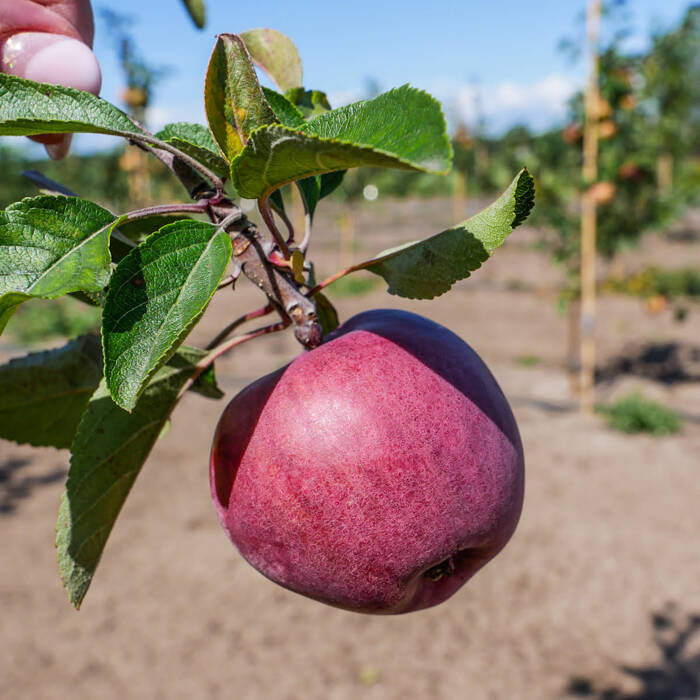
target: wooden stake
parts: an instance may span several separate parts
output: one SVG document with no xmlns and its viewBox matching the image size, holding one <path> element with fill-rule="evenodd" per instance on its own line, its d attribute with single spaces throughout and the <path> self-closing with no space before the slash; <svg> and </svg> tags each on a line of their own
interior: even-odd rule
<svg viewBox="0 0 700 700">
<path fill-rule="evenodd" d="M 596 304 L 596 203 L 587 191 L 597 178 L 599 89 L 598 84 L 598 51 L 597 46 L 599 31 L 601 8 L 601 0 L 590 0 L 587 13 L 586 27 L 589 57 L 588 83 L 585 95 L 585 114 L 583 144 L 583 172 L 584 189 L 581 202 L 581 312 L 580 321 L 581 343 L 580 408 L 582 413 L 591 414 L 594 409 L 595 397 L 594 386 L 595 364 L 595 337 L 594 333 Z"/>
</svg>

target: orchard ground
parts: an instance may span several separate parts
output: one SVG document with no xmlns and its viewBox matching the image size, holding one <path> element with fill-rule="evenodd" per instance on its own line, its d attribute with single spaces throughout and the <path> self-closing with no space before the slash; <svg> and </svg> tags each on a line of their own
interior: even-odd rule
<svg viewBox="0 0 700 700">
<path fill-rule="evenodd" d="M 223 698 L 294 700 L 298 699 L 529 698 L 602 697 L 619 698 L 684 697 L 682 681 L 700 683 L 700 620 L 688 642 L 665 662 L 659 646 L 677 641 L 679 631 L 654 614 L 664 610 L 682 627 L 700 612 L 700 305 L 693 306 L 685 323 L 675 323 L 669 310 L 651 316 L 637 298 L 604 295 L 599 302 L 600 401 L 637 390 L 676 409 L 686 418 L 682 433 L 670 437 L 630 436 L 611 431 L 599 416 L 581 418 L 571 400 L 565 374 L 566 320 L 554 307 L 560 274 L 533 245 L 535 233 L 525 226 L 479 271 L 435 302 L 413 302 L 386 295 L 380 282 L 364 295 L 338 297 L 329 289 L 343 319 L 366 308 L 393 307 L 417 311 L 447 326 L 468 341 L 489 365 L 514 408 L 524 442 L 527 472 L 525 506 L 519 528 L 507 548 L 448 602 L 428 611 L 395 617 L 370 617 L 333 609 L 288 592 L 262 578 L 233 550 L 220 526 L 209 497 L 208 454 L 215 423 L 225 404 L 189 394 L 175 413 L 169 434 L 157 443 L 115 527 L 81 612 L 72 610 L 61 587 L 55 562 L 54 525 L 69 453 L 49 449 L 35 450 L 0 441 L 1 626 L 0 696 L 14 699 Z M 357 208 L 355 260 L 448 226 L 456 217 L 449 201 L 389 202 L 381 199 Z M 245 344 L 216 366 L 228 398 L 253 379 L 282 365 L 301 350 L 290 332 Z M 700 266 L 700 214 L 694 213 L 681 225 L 687 236 L 646 238 L 641 248 L 619 258 L 627 272 L 651 264 L 673 267 Z M 235 298 L 220 292 L 195 333 L 204 342 L 230 318 L 263 303 L 260 293 L 244 280 Z M 322 206 L 311 254 L 323 275 L 336 270 L 341 209 Z M 1 361 L 22 351 L 3 343 Z M 669 691 L 655 696 L 646 677 Z M 642 347 L 656 349 L 644 362 Z M 650 673 L 641 680 L 630 668 Z"/>
</svg>

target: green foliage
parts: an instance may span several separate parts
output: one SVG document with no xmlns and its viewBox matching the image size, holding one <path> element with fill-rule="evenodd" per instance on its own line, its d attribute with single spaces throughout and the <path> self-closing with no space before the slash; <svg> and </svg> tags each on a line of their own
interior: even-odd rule
<svg viewBox="0 0 700 700">
<path fill-rule="evenodd" d="M 483 263 L 506 238 L 528 215 L 534 204 L 534 191 L 531 177 L 526 170 L 522 170 L 501 197 L 481 212 L 455 227 L 418 242 L 409 243 L 380 254 L 372 260 L 355 267 L 355 269 L 366 269 L 383 277 L 388 284 L 388 292 L 409 298 L 430 299 L 449 290 L 456 281 L 467 277 Z"/>
<path fill-rule="evenodd" d="M 164 367 L 159 370 L 130 413 L 121 409 L 112 399 L 103 381 L 90 399 L 74 440 L 68 478 L 59 509 L 56 544 L 60 575 L 71 602 L 79 609 L 91 581 L 114 523 L 143 464 L 166 424 L 181 390 L 194 371 L 190 364 L 180 368 Z"/>
<path fill-rule="evenodd" d="M 60 348 L 27 355 L 0 367 L 0 436 L 5 439 L 36 446 L 45 445 L 61 448 L 70 447 L 76 430 L 89 399 L 97 387 L 102 376 L 102 355 L 99 337 L 95 334 L 82 336 Z"/>
<path fill-rule="evenodd" d="M 445 121 L 438 103 L 429 95 L 408 86 L 403 86 L 371 100 L 356 103 L 324 113 L 305 123 L 303 129 L 295 130 L 278 124 L 258 129 L 251 134 L 250 141 L 232 163 L 232 182 L 241 196 L 252 198 L 264 197 L 283 184 L 320 173 L 369 165 L 446 173 L 451 163 L 451 149 L 445 130 Z M 412 139 L 406 139 L 401 135 L 410 131 Z"/>
<path fill-rule="evenodd" d="M 275 30 L 267 28 L 262 28 L 244 32 L 240 35 L 246 46 L 254 62 L 263 69 L 283 92 L 298 87 L 302 86 L 302 65 L 297 49 L 291 40 L 283 34 Z"/>
<path fill-rule="evenodd" d="M 324 336 L 336 329 L 340 324 L 337 312 L 331 302 L 324 294 L 319 292 L 315 297 L 318 315 Z"/>
<path fill-rule="evenodd" d="M 95 204 L 78 198 L 45 196 L 39 196 L 13 204 L 0 214 L 0 250 L 2 257 L 0 264 L 0 333 L 4 328 L 8 319 L 21 303 L 33 297 L 51 299 L 74 291 L 99 292 L 108 284 L 110 276 L 109 238 L 112 229 L 117 222 L 115 216 Z"/>
<path fill-rule="evenodd" d="M 231 243 L 227 234 L 211 224 L 191 221 L 179 221 L 160 229 L 120 262 L 115 271 L 104 307 L 102 332 L 105 358 L 105 377 L 112 396 L 117 404 L 130 411 L 153 374 L 169 357 L 183 340 L 204 311 L 222 278 L 231 256 Z"/>
<path fill-rule="evenodd" d="M 222 156 L 210 131 L 206 126 L 194 123 L 182 122 L 168 124 L 155 134 L 156 138 L 171 144 L 185 153 L 191 156 L 220 176 L 225 177 L 228 172 L 228 163 Z"/>
<path fill-rule="evenodd" d="M 302 87 L 296 87 L 286 91 L 284 96 L 288 99 L 299 109 L 306 119 L 311 119 L 331 109 L 327 96 L 324 92 L 317 90 L 306 90 Z"/>
<path fill-rule="evenodd" d="M 84 336 L 58 349 L 15 360 L 0 369 L 0 436 L 22 442 L 71 448 L 71 467 L 58 514 L 57 545 L 60 572 L 71 601 L 78 607 L 85 596 L 118 513 L 155 441 L 166 432 L 170 414 L 186 388 L 211 398 L 220 398 L 212 361 L 239 343 L 290 325 L 304 347 L 313 347 L 340 322 L 336 310 L 313 278 L 313 264 L 308 256 L 312 217 L 320 200 L 338 188 L 348 167 L 372 166 L 424 173 L 446 173 L 451 165 L 452 151 L 440 105 L 428 95 L 408 86 L 332 111 L 324 92 L 302 88 L 301 64 L 289 38 L 266 29 L 218 37 L 205 79 L 205 106 L 209 127 L 187 123 L 169 124 L 154 137 L 112 105 L 85 92 L 0 75 L 0 135 L 77 132 L 122 135 L 160 158 L 154 177 L 142 189 L 159 182 L 166 166 L 196 202 L 182 203 L 168 189 L 167 204 L 117 215 L 87 200 L 69 196 L 44 195 L 9 205 L 0 215 L 0 318 L 3 324 L 22 302 L 31 298 L 52 299 L 69 293 L 86 304 L 90 324 L 101 316 L 102 353 L 95 333 Z M 390 292 L 414 298 L 436 297 L 479 266 L 528 215 L 533 203 L 532 177 L 522 169 L 497 202 L 459 226 L 356 265 L 353 270 L 367 269 L 387 280 Z M 257 310 L 229 323 L 204 350 L 182 344 L 219 288 L 225 285 L 228 294 L 240 273 L 252 280 L 268 296 L 263 312 L 274 310 L 280 318 L 263 329 L 230 337 L 240 323 L 266 314 Z M 116 152 L 97 160 L 75 158 L 67 162 L 82 192 L 93 193 L 98 181 L 117 212 L 126 207 L 127 187 Z M 288 182 L 300 189 L 306 211 L 304 237 L 293 236 L 279 188 Z M 234 187 L 238 195 L 256 199 L 269 232 L 260 231 L 229 198 Z M 33 181 L 61 192 L 59 166 L 49 164 Z M 339 280 L 339 293 L 355 294 L 375 285 L 373 280 Z M 252 59 L 272 76 L 284 94 L 260 87 Z M 267 197 L 289 232 L 278 231 L 265 201 Z M 61 332 L 79 330 L 72 320 Z M 189 3 L 195 18 L 202 6 Z M 220 284 L 228 268 L 232 272 L 224 285 Z M 209 216 L 211 224 L 190 217 Z M 20 160 L 11 158 L 12 167 L 21 168 Z"/>
<path fill-rule="evenodd" d="M 682 425 L 682 419 L 677 413 L 660 403 L 643 398 L 639 393 L 633 393 L 618 399 L 610 404 L 598 406 L 596 410 L 603 415 L 610 426 L 616 430 L 626 433 L 648 433 L 656 436 L 660 436 L 677 433 Z"/>
<path fill-rule="evenodd" d="M 80 132 L 109 134 L 127 137 L 143 136 L 143 130 L 116 107 L 90 93 L 72 88 L 34 82 L 3 73 L 0 76 L 0 135 L 35 135 L 45 133 L 75 133 Z"/>
<path fill-rule="evenodd" d="M 190 17 L 197 28 L 203 29 L 206 24 L 206 7 L 203 0 L 182 0 L 185 7 Z"/>
<path fill-rule="evenodd" d="M 277 118 L 265 98 L 256 76 L 250 57 L 242 40 L 235 35 L 225 34 L 218 37 L 208 68 L 205 83 L 205 107 L 210 128 L 221 150 L 229 160 L 234 159 L 247 143 L 252 132 L 259 127 L 275 123 Z"/>
<path fill-rule="evenodd" d="M 700 6 L 693 4 L 688 10 L 679 27 L 673 31 L 654 35 L 651 50 L 640 59 L 640 70 L 643 80 L 641 98 L 653 125 L 647 136 L 654 141 L 657 149 L 670 154 L 677 159 L 690 152 L 697 154 L 700 149 L 700 120 L 696 109 L 700 101 Z"/>
<path fill-rule="evenodd" d="M 666 269 L 652 266 L 647 267 L 628 277 L 618 278 L 609 278 L 603 286 L 603 290 L 636 296 L 647 297 L 659 295 L 671 299 L 682 297 L 700 298 L 700 271 L 694 268 Z"/>
<path fill-rule="evenodd" d="M 542 359 L 538 356 L 533 354 L 524 354 L 517 357 L 515 361 L 519 365 L 523 367 L 534 367 L 540 365 Z"/>
<path fill-rule="evenodd" d="M 263 93 L 268 103 L 274 111 L 277 118 L 283 125 L 292 128 L 299 128 L 303 126 L 305 122 L 305 118 L 303 114 L 296 105 L 283 95 L 267 87 L 262 87 Z"/>
</svg>

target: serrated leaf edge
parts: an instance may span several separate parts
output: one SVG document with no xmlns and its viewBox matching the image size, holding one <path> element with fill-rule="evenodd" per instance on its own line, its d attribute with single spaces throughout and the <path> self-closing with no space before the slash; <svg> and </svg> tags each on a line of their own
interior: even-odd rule
<svg viewBox="0 0 700 700">
<path fill-rule="evenodd" d="M 177 350 L 193 327 L 199 320 L 206 309 L 216 291 L 215 285 L 199 312 L 193 318 L 172 343 L 156 360 L 151 370 L 145 375 L 141 382 L 138 390 L 129 402 L 121 401 L 116 389 L 113 391 L 111 383 L 107 378 L 106 353 L 104 333 L 101 332 L 103 352 L 105 359 L 105 377 L 109 394 L 117 405 L 127 411 L 131 412 L 156 372 L 168 361 Z M 232 247 L 230 239 L 224 231 L 216 231 L 211 237 L 199 257 L 200 260 L 217 239 L 227 241 L 229 252 L 229 261 L 232 254 Z M 171 224 L 167 224 L 145 238 L 141 245 L 145 244 L 150 238 L 159 234 L 169 227 L 176 226 L 178 221 Z M 181 290 L 172 306 L 176 305 L 181 296 L 182 291 L 195 272 L 196 264 L 189 273 Z M 194 222 L 192 223 L 204 224 L 216 228 L 214 224 L 207 224 L 207 222 Z M 219 281 L 223 278 L 228 263 L 227 261 Z M 172 307 L 166 316 L 166 320 L 172 311 Z M 159 325 L 159 331 L 165 322 L 165 320 Z"/>
<path fill-rule="evenodd" d="M 280 129 L 292 134 L 303 136 L 310 139 L 325 143 L 343 146 L 348 146 L 387 157 L 406 166 L 398 169 L 413 170 L 419 172 L 426 172 L 436 174 L 446 174 L 450 170 L 432 170 L 418 166 L 390 152 L 365 144 L 360 144 L 340 139 L 322 137 L 279 124 L 275 124 L 258 127 L 251 132 L 249 141 L 231 163 L 231 177 L 234 185 L 241 196 L 249 198 L 268 198 L 273 191 L 288 183 L 314 176 L 346 169 L 342 167 L 335 170 L 329 170 L 324 168 L 304 173 L 277 183 L 272 187 L 263 175 L 261 178 L 268 186 L 262 193 L 248 196 L 245 190 L 240 190 L 238 184 L 236 166 L 246 153 L 246 149 L 254 150 L 250 145 L 253 135 L 264 130 Z"/>
<path fill-rule="evenodd" d="M 526 219 L 534 206 L 534 180 L 526 168 L 522 168 L 508 187 L 494 201 L 472 217 L 446 230 L 424 239 L 403 244 L 397 247 L 380 253 L 370 260 L 353 267 L 352 271 L 365 270 L 378 274 L 371 269 L 373 266 L 395 257 L 403 251 L 412 247 L 422 245 L 448 232 L 463 228 L 468 232 L 467 226 L 470 221 L 481 214 L 501 199 L 509 190 L 513 191 L 514 204 L 514 219 L 510 226 L 511 230 L 498 245 L 489 248 L 479 239 L 489 257 L 495 249 L 501 246 L 514 230 L 518 226 Z M 450 290 L 455 283 L 471 276 L 473 272 L 481 268 L 485 261 L 481 261 L 464 275 L 450 275 L 445 278 L 447 286 L 443 289 L 430 296 L 399 294 L 389 281 L 387 284 L 387 293 L 409 299 L 431 300 L 440 296 Z M 528 198 L 523 202 L 528 211 L 518 216 L 515 212 L 518 207 L 518 196 Z M 521 182 L 525 176 L 527 178 L 521 192 Z"/>
</svg>

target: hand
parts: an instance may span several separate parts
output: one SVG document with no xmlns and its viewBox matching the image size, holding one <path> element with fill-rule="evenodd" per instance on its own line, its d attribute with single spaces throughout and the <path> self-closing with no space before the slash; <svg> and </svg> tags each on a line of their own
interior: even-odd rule
<svg viewBox="0 0 700 700">
<path fill-rule="evenodd" d="M 94 32 L 93 15 L 89 0 L 0 0 L 0 71 L 39 82 L 58 84 L 89 91 L 97 95 L 101 86 L 101 73 L 97 59 L 91 49 Z M 44 144 L 50 157 L 57 160 L 68 155 L 72 134 L 55 134 L 32 137 Z"/>
</svg>

